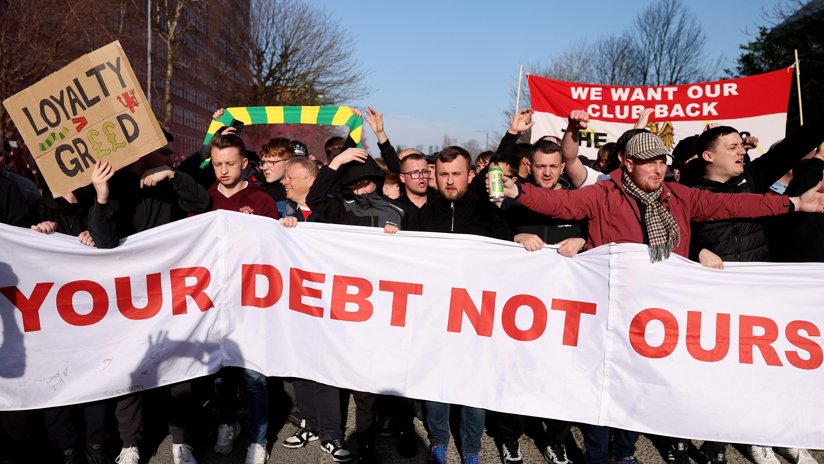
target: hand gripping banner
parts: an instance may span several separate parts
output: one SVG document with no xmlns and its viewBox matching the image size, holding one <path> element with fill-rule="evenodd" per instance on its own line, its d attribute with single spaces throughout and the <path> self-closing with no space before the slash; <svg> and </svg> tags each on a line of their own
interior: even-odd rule
<svg viewBox="0 0 824 464">
<path fill-rule="evenodd" d="M 352 111 L 350 107 L 342 106 L 308 106 L 282 107 L 269 106 L 265 107 L 239 107 L 227 108 L 219 119 L 212 121 L 202 144 L 207 145 L 220 127 L 229 126 L 233 119 L 237 119 L 247 125 L 264 124 L 310 124 L 348 126 L 350 131 L 350 135 L 359 148 L 363 148 L 362 139 L 362 130 L 363 118 L 358 118 Z"/>
<path fill-rule="evenodd" d="M 491 410 L 616 427 L 660 435 L 727 442 L 824 449 L 820 421 L 824 414 L 824 377 L 821 329 L 824 325 L 824 264 L 725 263 L 725 270 L 708 269 L 678 256 L 650 265 L 646 246 L 630 244 L 601 246 L 569 260 L 552 247 L 529 253 L 520 244 L 474 236 L 412 232 L 390 235 L 377 228 L 304 223 L 290 230 L 267 218 L 217 210 L 129 237 L 116 249 L 100 250 L 82 245 L 73 236 L 51 235 L 0 225 L 0 410 L 34 409 L 106 399 L 212 374 L 224 366 L 242 366 L 273 376 L 304 378 L 349 389 L 479 407 Z"/>
</svg>

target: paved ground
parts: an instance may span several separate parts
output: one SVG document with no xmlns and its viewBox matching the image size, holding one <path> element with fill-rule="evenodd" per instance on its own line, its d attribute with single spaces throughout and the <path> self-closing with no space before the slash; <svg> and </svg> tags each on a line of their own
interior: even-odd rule
<svg viewBox="0 0 824 464">
<path fill-rule="evenodd" d="M 271 454 L 268 463 L 316 463 L 333 464 L 332 459 L 320 450 L 319 442 L 312 442 L 305 448 L 296 450 L 283 447 L 280 442 L 296 430 L 296 426 L 287 422 L 277 434 L 277 441 L 270 442 Z M 378 437 L 375 442 L 382 464 L 405 463 L 424 463 L 428 454 L 428 443 L 422 422 L 415 420 L 418 439 L 418 454 L 414 458 L 404 459 L 396 451 L 397 441 L 396 437 Z M 213 450 L 216 432 L 210 433 L 206 443 L 199 445 L 194 451 L 194 455 L 200 464 L 243 464 L 245 457 L 248 435 L 245 429 L 237 441 L 234 451 L 228 455 L 216 455 Z M 643 436 L 639 441 L 636 456 L 642 464 L 664 464 L 664 459 L 654 444 L 661 441 Z M 149 460 L 149 464 L 173 464 L 171 453 L 171 437 L 166 437 Z M 522 442 L 522 450 L 525 464 L 541 464 L 546 462 L 530 438 L 523 437 Z M 487 464 L 498 464 L 500 460 L 494 441 L 491 437 L 485 434 L 483 438 L 482 461 Z M 572 428 L 577 449 L 573 449 L 571 442 L 567 447 L 570 459 L 576 464 L 582 464 L 583 439 L 578 428 Z M 752 464 L 751 460 L 743 455 L 746 451 L 745 447 L 736 445 L 727 447 L 728 463 L 733 464 Z M 347 428 L 347 442 L 353 454 L 358 449 L 354 436 L 354 402 L 350 401 Z M 459 464 L 460 458 L 452 440 L 449 451 L 449 462 Z M 813 455 L 820 463 L 824 464 L 824 451 L 812 451 Z M 695 440 L 691 455 L 695 459 L 700 442 Z M 149 450 L 143 450 L 144 458 L 140 462 L 146 462 Z M 787 463 L 783 458 L 779 458 L 783 463 Z"/>
</svg>

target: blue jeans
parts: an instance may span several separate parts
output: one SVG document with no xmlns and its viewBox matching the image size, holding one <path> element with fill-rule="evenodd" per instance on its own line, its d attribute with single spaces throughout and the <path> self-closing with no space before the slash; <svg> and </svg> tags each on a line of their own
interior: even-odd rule
<svg viewBox="0 0 824 464">
<path fill-rule="evenodd" d="M 586 451 L 584 458 L 584 464 L 610 464 L 610 432 L 612 431 L 614 436 L 612 442 L 612 456 L 617 460 L 634 455 L 636 448 L 636 443 L 639 437 L 640 433 L 617 429 L 611 429 L 611 427 L 582 424 L 582 429 Z"/>
<path fill-rule="evenodd" d="M 481 440 L 484 429 L 485 410 L 466 406 L 457 406 L 462 408 L 460 434 L 463 456 L 478 456 L 481 449 Z M 427 419 L 432 445 L 447 447 L 449 442 L 449 425 L 450 405 L 426 400 Z"/>
<path fill-rule="evenodd" d="M 267 442 L 266 437 L 268 425 L 268 415 L 269 411 L 267 382 L 265 375 L 251 369 L 240 369 L 248 395 L 249 425 L 250 443 L 256 443 L 266 447 Z M 219 423 L 231 425 L 234 421 L 234 406 L 237 390 L 236 375 L 238 370 L 234 368 L 223 368 L 218 372 L 215 382 L 215 386 Z"/>
</svg>

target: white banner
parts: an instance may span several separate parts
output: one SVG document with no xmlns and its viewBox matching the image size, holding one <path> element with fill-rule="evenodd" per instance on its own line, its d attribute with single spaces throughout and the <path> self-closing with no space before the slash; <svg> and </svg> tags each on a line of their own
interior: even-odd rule
<svg viewBox="0 0 824 464">
<path fill-rule="evenodd" d="M 820 328 L 824 319 L 815 308 L 824 295 L 821 265 L 727 264 L 724 271 L 710 270 L 679 257 L 651 265 L 644 245 L 607 245 L 567 260 L 551 249 L 530 253 L 517 244 L 472 236 L 403 232 L 393 236 L 371 228 L 306 223 L 290 230 L 267 218 L 217 211 L 131 236 L 116 250 L 98 250 L 82 246 L 73 238 L 0 226 L 0 313 L 3 355 L 0 359 L 0 409 L 31 409 L 104 399 L 214 373 L 222 366 L 244 366 L 275 376 L 306 378 L 351 389 L 481 407 L 486 409 L 613 426 L 662 435 L 821 449 L 824 443 L 818 422 L 824 411 Z"/>
</svg>

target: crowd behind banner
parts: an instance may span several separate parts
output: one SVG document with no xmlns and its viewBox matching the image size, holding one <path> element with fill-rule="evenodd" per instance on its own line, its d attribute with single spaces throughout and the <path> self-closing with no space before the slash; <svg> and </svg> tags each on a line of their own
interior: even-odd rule
<svg viewBox="0 0 824 464">
<path fill-rule="evenodd" d="M 675 254 L 722 271 L 726 262 L 824 262 L 824 187 L 824 119 L 813 119 L 753 161 L 746 153 L 759 142 L 731 127 L 708 124 L 701 133 L 682 139 L 671 153 L 659 137 L 645 129 L 654 111 L 643 110 L 635 127 L 601 148 L 594 162 L 578 158 L 579 134 L 587 128 L 589 116 L 583 109 L 571 111 L 564 134 L 544 134 L 531 144 L 517 143 L 521 134 L 533 126 L 531 108 L 515 114 L 496 151 L 482 153 L 474 159 L 465 149 L 454 145 L 428 157 L 412 148 L 396 153 L 384 129 L 383 115 L 369 108 L 364 116 L 377 137 L 381 158 L 373 159 L 350 138 L 333 137 L 326 144 L 324 154 L 310 154 L 302 142 L 279 137 L 265 142 L 257 154 L 247 149 L 235 126 L 220 128 L 209 143 L 175 167 L 171 149 L 161 147 L 118 171 L 105 160 L 98 160 L 91 175 L 92 184 L 55 198 L 43 182 L 24 144 L 12 150 L 4 139 L 0 181 L 0 222 L 49 234 L 56 232 L 74 236 L 83 244 L 100 249 L 114 249 L 130 236 L 203 212 L 225 210 L 268 217 L 289 228 L 305 222 L 377 227 L 389 235 L 404 230 L 476 235 L 521 244 L 527 253 L 553 243 L 560 254 L 573 260 L 580 251 L 611 243 L 648 244 L 650 263 L 660 263 Z M 336 462 L 376 463 L 375 437 L 396 434 L 398 455 L 408 458 L 416 456 L 415 420 L 424 420 L 431 444 L 426 463 L 447 463 L 451 408 L 461 408 L 459 452 L 464 463 L 480 463 L 481 435 L 492 424 L 503 464 L 522 463 L 521 437 L 536 425 L 542 431 L 534 441 L 549 464 L 569 464 L 570 422 L 498 412 L 488 418 L 485 409 L 354 391 L 357 453 L 350 452 L 343 431 L 342 396 L 339 388 L 308 379 L 274 379 L 248 368 L 224 368 L 208 379 L 209 412 L 216 418 L 215 453 L 230 454 L 241 431 L 237 411 L 244 410 L 250 436 L 245 463 L 265 463 L 269 458 L 268 430 L 271 386 L 282 381 L 290 404 L 288 415 L 299 428 L 281 444 L 297 450 L 315 441 Z M 109 463 L 109 413 L 113 410 L 121 445 L 115 462 L 137 464 L 147 413 L 159 403 L 172 438 L 174 463 L 195 463 L 192 445 L 198 416 L 206 380 L 181 382 L 153 392 L 135 392 L 107 401 L 49 408 L 38 413 L 2 412 L 5 431 L 0 451 L 8 462 L 28 462 L 17 452 L 32 433 L 43 431 L 64 462 Z M 638 432 L 582 423 L 586 464 L 634 464 Z M 779 464 L 776 452 L 794 464 L 815 464 L 815 460 L 806 449 L 770 447 L 770 443 L 746 444 L 755 464 Z M 668 464 L 690 464 L 689 439 L 665 438 Z M 725 464 L 727 444 L 705 441 L 699 450 L 699 464 Z M 46 297 L 36 289 L 29 296 L 5 286 L 0 293 L 18 307 Z M 500 187 L 505 196 L 489 201 L 487 172 L 495 167 L 503 171 Z M 196 292 L 193 297 L 203 311 L 214 303 Z M 716 349 L 699 354 L 716 357 Z M 305 305 L 306 315 L 318 309 Z M 810 338 L 821 335 L 805 328 Z"/>
</svg>

